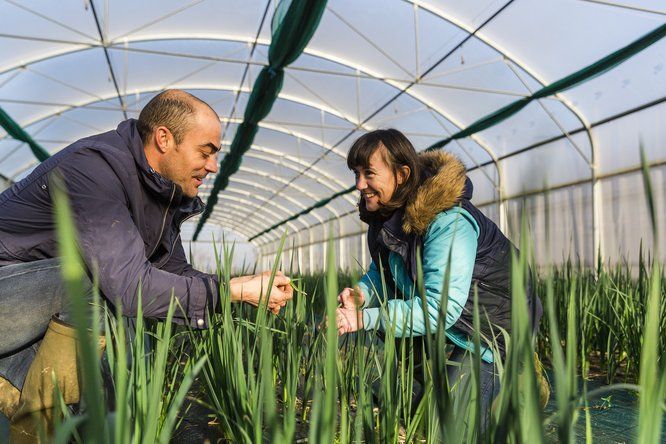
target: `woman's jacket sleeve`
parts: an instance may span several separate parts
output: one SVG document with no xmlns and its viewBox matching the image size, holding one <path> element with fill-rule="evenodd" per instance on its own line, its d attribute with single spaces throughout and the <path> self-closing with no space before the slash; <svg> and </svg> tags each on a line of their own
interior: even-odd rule
<svg viewBox="0 0 666 444">
<path fill-rule="evenodd" d="M 386 330 L 391 325 L 397 337 L 426 335 L 426 316 L 428 317 L 431 331 L 434 332 L 438 322 L 446 271 L 450 266 L 450 275 L 448 287 L 448 300 L 445 319 L 445 329 L 450 328 L 459 318 L 468 298 L 475 261 L 478 235 L 475 224 L 464 215 L 464 211 L 456 208 L 439 214 L 429 226 L 424 239 L 422 267 L 425 291 L 425 305 L 404 267 L 401 260 L 391 261 L 391 271 L 397 287 L 402 289 L 405 299 L 390 299 L 385 302 L 385 310 L 371 303 L 363 311 L 364 328 Z M 375 275 L 368 276 L 367 282 L 375 282 L 379 274 L 374 267 Z M 378 288 L 381 295 L 381 281 Z"/>
</svg>

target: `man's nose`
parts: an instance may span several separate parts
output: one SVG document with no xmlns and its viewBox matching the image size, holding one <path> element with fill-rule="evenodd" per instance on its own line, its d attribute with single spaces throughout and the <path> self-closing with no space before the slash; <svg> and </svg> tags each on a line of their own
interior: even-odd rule
<svg viewBox="0 0 666 444">
<path fill-rule="evenodd" d="M 206 161 L 205 169 L 209 172 L 213 173 L 217 173 L 218 170 L 217 155 L 213 156 L 210 156 L 207 162 Z"/>
</svg>

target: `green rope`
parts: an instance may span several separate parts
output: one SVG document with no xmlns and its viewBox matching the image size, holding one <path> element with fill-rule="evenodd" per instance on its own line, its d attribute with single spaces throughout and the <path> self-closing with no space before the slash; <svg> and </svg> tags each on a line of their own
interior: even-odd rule
<svg viewBox="0 0 666 444">
<path fill-rule="evenodd" d="M 466 128 L 428 147 L 425 151 L 430 151 L 441 148 L 454 140 L 464 138 L 493 126 L 514 115 L 534 100 L 544 98 L 571 88 L 602 74 L 622 63 L 641 51 L 662 39 L 666 34 L 666 24 L 659 27 L 635 41 L 605 57 L 537 91 L 532 95 L 515 101 L 476 121 Z M 326 204 L 337 197 L 353 192 L 356 187 L 350 187 L 318 202 L 296 214 L 272 226 L 249 238 L 250 242 L 284 224 L 310 212 Z"/>
<path fill-rule="evenodd" d="M 0 126 L 6 130 L 9 135 L 13 138 L 26 143 L 29 145 L 31 150 L 37 159 L 41 162 L 49 158 L 50 154 L 40 145 L 26 132 L 0 107 Z"/>
<path fill-rule="evenodd" d="M 228 186 L 230 176 L 239 169 L 243 156 L 250 148 L 258 129 L 258 123 L 268 115 L 282 87 L 284 76 L 284 68 L 298 58 L 310 40 L 318 25 L 326 5 L 326 0 L 293 0 L 279 23 L 274 33 L 269 50 L 269 64 L 261 70 L 254 84 L 244 115 L 244 120 L 239 126 L 230 147 L 229 151 L 222 160 L 204 211 L 199 220 L 193 238 L 196 240 L 203 226 L 213 210 L 218 200 L 218 194 Z M 278 12 L 284 11 L 278 8 Z"/>
<path fill-rule="evenodd" d="M 571 88 L 602 74 L 620 64 L 639 52 L 663 38 L 666 34 L 666 25 L 662 25 L 639 39 L 611 54 L 586 67 L 539 90 L 530 96 L 518 100 L 478 120 L 465 129 L 430 146 L 428 150 L 440 148 L 454 140 L 464 138 L 488 128 L 514 115 L 534 100 L 547 97 Z"/>
</svg>

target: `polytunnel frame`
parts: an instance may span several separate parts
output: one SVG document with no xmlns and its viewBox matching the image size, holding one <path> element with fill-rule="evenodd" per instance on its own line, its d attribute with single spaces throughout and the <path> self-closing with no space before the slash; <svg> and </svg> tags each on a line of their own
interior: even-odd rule
<svg viewBox="0 0 666 444">
<path fill-rule="evenodd" d="M 337 219 L 331 218 L 324 222 L 315 224 L 311 225 L 312 228 L 322 226 L 324 240 L 314 240 L 313 230 L 308 230 L 307 235 L 308 240 L 304 241 L 301 239 L 306 233 L 302 231 L 286 234 L 287 240 L 291 235 L 298 239 L 300 243 L 291 245 L 285 244 L 281 254 L 287 254 L 291 252 L 296 257 L 299 270 L 303 271 L 303 249 L 308 248 L 308 269 L 311 273 L 315 268 L 313 251 L 315 246 L 320 245 L 323 247 L 323 255 L 325 258 L 329 240 L 339 242 L 340 255 L 337 259 L 339 268 L 344 269 L 347 261 L 343 253 L 344 249 L 344 242 L 346 239 L 358 236 L 361 240 L 360 245 L 361 258 L 360 263 L 363 266 L 367 258 L 367 253 L 364 247 L 367 234 L 366 230 L 360 230 L 342 234 L 332 234 L 336 230 L 325 222 L 333 222 Z M 258 255 L 259 260 L 264 261 L 269 264 L 271 259 L 277 256 L 277 245 L 280 241 L 281 235 L 280 238 L 274 238 L 257 247 L 271 245 L 275 245 L 276 249 L 267 252 L 259 250 Z M 356 209 L 340 215 L 342 217 L 356 213 Z M 271 268 L 268 264 L 264 268 Z"/>
<path fill-rule="evenodd" d="M 237 177 L 233 178 L 230 178 L 230 183 L 235 183 L 245 185 L 256 188 L 262 190 L 270 192 L 271 190 L 270 188 L 260 184 L 255 183 L 245 179 L 241 179 Z M 295 199 L 290 196 L 282 196 L 291 203 L 298 207 L 305 208 L 305 204 Z M 319 221 L 323 221 L 319 215 L 313 214 L 312 216 Z M 209 185 L 206 185 L 206 188 L 213 188 Z"/>
<path fill-rule="evenodd" d="M 231 191 L 229 192 L 246 196 L 252 196 L 252 192 L 238 188 L 226 187 Z M 289 209 L 272 201 L 267 201 L 273 206 L 277 208 L 283 212 L 287 215 L 291 214 Z M 268 176 L 263 170 L 253 170 L 246 167 L 245 171 L 251 172 L 254 174 L 260 174 Z M 266 208 L 261 206 L 252 206 L 257 209 L 257 213 L 261 211 L 270 211 Z M 307 228 L 308 225 L 303 222 L 299 222 L 303 227 L 301 228 Z M 232 230 L 240 226 L 236 225 L 233 227 L 228 227 Z M 259 202 L 264 202 L 264 199 L 255 199 Z M 254 223 L 253 225 L 256 227 L 260 227 L 259 224 Z M 243 220 L 243 223 L 247 224 L 249 222 L 247 220 Z M 334 217 L 338 217 L 337 213 L 333 213 Z M 240 219 L 247 216 L 239 215 Z M 321 217 L 314 217 L 320 221 Z M 262 189 L 257 187 L 255 188 Z"/>
<path fill-rule="evenodd" d="M 245 204 L 245 199 L 252 198 L 252 193 L 248 191 L 235 188 L 229 188 L 229 196 L 224 195 L 229 198 L 229 200 L 237 201 L 244 200 L 241 203 Z M 290 214 L 290 210 L 288 208 L 273 201 L 270 201 L 270 205 L 275 209 L 286 214 Z M 262 212 L 266 213 L 270 213 L 271 209 L 270 208 L 262 207 L 261 208 L 257 205 L 248 205 L 253 208 L 257 208 L 257 213 Z M 299 222 L 303 227 L 307 226 L 302 222 Z M 249 221 L 243 221 L 248 224 L 249 224 Z M 260 225 L 256 223 L 252 225 Z M 261 202 L 260 200 L 255 202 Z M 242 197 L 235 197 L 240 196 Z"/>
<path fill-rule="evenodd" d="M 275 181 L 283 184 L 287 183 L 287 180 L 277 176 L 272 175 L 263 170 L 258 169 L 254 168 L 241 166 L 239 171 L 247 172 L 256 176 L 261 177 L 265 179 Z M 309 195 L 308 194 L 307 190 L 299 186 L 292 185 L 293 188 L 305 195 Z M 339 213 L 331 207 L 326 207 L 332 214 L 334 218 L 339 217 Z M 267 202 L 271 199 L 256 199 L 257 201 L 262 202 Z M 308 227 L 305 223 L 301 222 L 304 229 Z M 214 214 L 215 210 L 214 208 L 211 214 Z M 258 209 L 264 208 L 259 206 Z M 292 213 L 287 212 L 288 215 Z M 317 198 L 311 197 L 309 197 L 315 199 Z"/>
<path fill-rule="evenodd" d="M 406 92 L 409 97 L 422 104 L 427 111 L 437 111 L 436 121 L 445 129 L 438 117 L 442 117 L 458 128 L 463 128 L 448 112 L 428 102 L 424 98 L 400 88 L 399 83 L 410 83 L 406 80 L 396 80 L 374 74 L 365 67 L 359 66 L 337 56 L 333 56 L 325 52 L 306 49 L 305 53 L 309 56 L 326 60 L 350 69 L 355 69 L 357 73 L 364 73 L 366 78 L 380 81 L 400 91 L 391 101 Z M 120 48 L 114 45 L 114 49 L 130 52 L 147 53 L 157 55 L 203 60 L 209 60 L 213 62 L 222 62 L 262 66 L 267 66 L 263 63 L 248 61 L 233 60 L 207 56 L 191 55 L 166 51 L 124 47 Z M 242 43 L 249 43 L 250 40 L 234 37 L 210 37 L 177 38 L 167 37 L 138 38 L 130 41 L 133 43 L 178 40 L 226 41 Z M 299 103 L 316 108 L 347 121 L 354 126 L 352 132 L 364 127 L 365 121 L 369 120 L 372 116 L 363 121 L 357 123 L 338 110 L 330 111 L 333 107 L 322 100 L 329 108 L 305 101 Z M 350 77 L 351 75 L 342 73 L 290 66 L 284 70 L 288 76 L 290 70 L 309 72 L 316 72 L 324 74 Z M 495 161 L 495 167 L 498 177 L 497 183 L 486 175 L 500 197 L 498 201 L 502 207 L 502 173 Z M 488 154 L 491 159 L 495 160 L 497 156 L 485 143 L 475 136 L 469 137 L 484 151 Z M 302 172 L 306 171 L 330 152 L 337 152 L 336 148 L 343 140 L 329 147 L 315 141 L 327 150 L 311 165 Z M 458 144 L 460 148 L 476 166 L 480 165 L 465 148 Z M 517 95 L 506 91 L 494 91 L 486 90 L 482 92 L 506 95 Z M 471 89 L 466 87 L 457 87 L 448 85 L 447 88 L 466 90 Z M 265 42 L 257 40 L 253 43 L 268 46 Z M 274 194 L 276 195 L 287 188 L 283 187 Z M 246 92 L 242 87 L 234 90 Z M 357 74 L 354 78 L 358 80 L 362 77 Z M 284 99 L 290 96 L 282 94 Z M 269 125 L 261 125 L 269 128 Z M 381 108 L 383 109 L 388 103 Z M 294 78 L 295 81 L 300 82 Z"/>
<path fill-rule="evenodd" d="M 225 200 L 231 203 L 225 203 L 225 206 L 239 210 L 245 209 L 244 205 L 248 205 L 256 208 L 259 210 L 261 209 L 256 202 L 239 197 L 231 195 L 225 195 L 220 197 L 221 200 Z M 295 223 L 290 222 L 289 227 L 297 232 L 299 227 L 294 224 Z M 246 221 L 247 225 L 259 226 L 257 222 L 252 222 Z M 301 229 L 307 228 L 306 224 L 302 222 L 299 223 L 302 225 Z M 238 232 L 244 234 L 246 230 L 238 229 Z M 270 204 L 277 207 L 275 208 L 279 208 L 279 205 L 272 203 Z M 281 210 L 287 212 L 283 207 Z M 218 211 L 217 216 L 221 215 Z M 279 239 L 279 235 L 278 237 L 275 239 Z"/>
<path fill-rule="evenodd" d="M 237 177 L 230 179 L 230 183 L 237 184 L 246 185 L 261 190 L 270 192 L 271 190 L 270 188 L 260 184 L 255 183 L 245 179 L 241 179 Z M 296 206 L 304 208 L 305 204 L 289 196 L 284 196 L 285 199 Z M 319 215 L 311 215 L 319 221 L 323 221 Z M 211 188 L 211 186 L 207 184 L 206 188 Z"/>
<path fill-rule="evenodd" d="M 292 171 L 300 171 L 293 166 L 285 164 L 279 162 L 280 158 L 276 159 L 272 159 L 268 156 L 255 153 L 249 151 L 243 155 L 245 156 L 263 161 L 269 162 Z M 320 180 L 320 178 L 315 175 L 310 174 L 305 176 L 322 185 L 329 190 L 335 192 L 339 191 L 330 183 Z M 241 217 L 247 217 L 253 213 L 249 213 L 238 215 Z M 306 196 L 310 197 L 316 202 L 318 199 L 307 193 Z M 270 198 L 265 200 L 260 200 L 263 202 L 271 202 Z M 332 212 L 331 207 L 327 207 L 328 210 Z M 252 149 L 257 149 L 253 144 Z M 287 213 L 288 218 L 292 213 Z M 282 198 L 287 198 L 283 194 Z M 352 201 L 352 206 L 356 203 Z M 256 171 L 264 171 L 258 169 Z M 308 228 L 306 224 L 304 228 Z M 345 200 L 351 200 L 350 198 Z M 305 206 L 301 207 L 305 209 Z M 228 187 L 224 190 L 228 189 Z"/>
<path fill-rule="evenodd" d="M 539 100 L 536 101 L 553 121 L 570 143 L 572 148 L 576 150 L 586 163 L 589 168 L 593 185 L 592 201 L 593 205 L 593 250 L 602 254 L 600 238 L 600 229 L 601 211 L 600 182 L 596 179 L 599 159 L 597 147 L 591 132 L 589 124 L 578 109 L 559 93 L 553 96 L 568 109 L 581 123 L 585 129 L 590 146 L 591 158 L 587 159 L 579 149 L 560 123 L 543 106 Z M 514 1 L 510 0 L 496 11 L 475 30 L 468 29 L 465 25 L 435 8 L 424 5 L 411 0 L 402 0 L 415 6 L 415 18 L 419 7 L 425 10 L 466 32 L 466 37 L 432 67 L 426 70 L 426 74 L 461 47 L 472 37 L 475 37 L 502 56 L 506 64 L 524 85 L 530 91 L 525 82 L 507 61 L 513 63 L 529 75 L 542 86 L 546 86 L 544 79 L 525 63 L 514 56 L 489 39 L 477 34 L 482 28 Z M 497 190 L 499 194 L 498 202 L 500 219 L 499 224 L 502 231 L 506 231 L 507 225 L 503 183 L 503 171 L 499 164 L 498 157 L 491 148 L 487 147 L 473 136 L 469 136 L 490 155 L 498 176 Z M 401 92 L 371 115 L 364 122 L 370 119 L 413 85 L 419 83 L 420 77 L 403 89 L 386 81 Z M 438 110 L 439 113 L 457 127 L 462 128 L 449 115 Z M 415 26 L 415 33 L 416 45 L 418 45 L 419 36 L 417 26 Z M 406 93 L 422 103 L 427 103 L 414 94 Z M 430 109 L 437 109 L 430 106 L 426 105 Z M 476 168 L 482 169 L 477 163 Z"/>
<path fill-rule="evenodd" d="M 543 86 L 544 82 L 538 75 L 523 62 L 519 62 L 515 57 L 510 56 L 506 50 L 502 49 L 489 39 L 479 36 L 477 32 L 514 1 L 510 0 L 496 11 L 475 30 L 473 31 L 455 18 L 440 11 L 434 7 L 409 0 L 402 0 L 414 5 L 415 17 L 419 8 L 429 12 L 464 31 L 468 34 L 455 48 L 436 64 L 440 63 L 472 37 L 476 37 L 485 44 L 522 69 Z M 29 62 L 4 70 L 0 74 L 51 58 L 62 56 L 72 53 L 102 47 L 113 76 L 113 71 L 108 55 L 108 48 L 121 49 L 116 47 L 118 42 L 106 40 L 101 30 L 94 10 L 95 20 L 100 36 L 100 44 L 96 44 L 32 37 L 4 35 L 4 37 L 65 43 L 84 47 L 71 50 L 60 51 L 43 57 L 37 57 Z M 558 94 L 554 96 L 569 109 L 579 120 L 585 126 L 592 152 L 590 162 L 583 156 L 591 170 L 593 186 L 593 227 L 595 243 L 595 251 L 600 251 L 596 246 L 599 236 L 599 189 L 598 181 L 595 179 L 598 155 L 597 148 L 586 121 L 582 117 L 577 109 L 564 98 Z M 499 194 L 500 226 L 504 229 L 505 221 L 505 214 L 503 194 L 503 175 L 494 151 L 475 140 L 476 143 L 490 155 L 498 175 L 498 183 L 495 187 Z M 209 38 L 199 37 L 187 38 L 166 36 L 157 38 L 143 39 L 129 39 L 125 35 L 121 43 L 151 41 L 174 40 L 216 40 L 237 41 L 241 42 L 267 45 L 259 40 L 258 35 L 254 39 L 226 38 Z M 305 51 L 306 54 L 318 56 L 345 66 L 355 68 L 358 72 L 362 67 L 356 67 L 350 63 L 341 63 L 339 57 L 326 57 L 325 53 L 314 51 Z M 397 88 L 400 92 L 392 101 L 412 86 L 418 83 L 419 77 L 402 90 L 387 79 L 370 74 L 370 76 Z M 121 104 L 121 112 L 126 113 L 126 106 L 122 100 L 120 92 L 116 85 L 116 91 Z M 435 109 L 413 94 L 407 93 L 408 95 L 425 104 L 428 109 Z M 437 110 L 439 114 L 455 125 L 447 113 Z M 418 22 L 415 18 L 415 32 L 418 46 Z M 567 133 L 563 131 L 564 135 L 571 141 Z M 247 60 L 246 66 L 250 65 L 251 60 Z M 362 122 L 356 127 L 362 127 Z M 363 71 L 369 73 L 367 69 Z M 381 108 L 382 110 L 388 103 Z"/>
<path fill-rule="evenodd" d="M 563 134 L 546 140 L 554 139 L 559 140 L 565 137 L 574 149 L 579 153 L 590 169 L 590 179 L 584 182 L 592 182 L 593 230 L 593 254 L 603 257 L 603 250 L 601 240 L 601 186 L 599 172 L 599 163 L 600 153 L 591 129 L 599 123 L 592 125 L 584 118 L 582 113 L 560 93 L 553 95 L 572 112 L 584 127 L 568 133 L 550 114 L 538 99 L 537 102 L 561 130 Z M 513 63 L 528 74 L 542 86 L 546 85 L 545 80 L 523 61 L 512 55 L 505 49 L 500 47 L 489 39 L 478 35 L 476 37 L 491 48 L 504 56 L 506 60 Z M 472 31 L 461 22 L 437 8 L 422 4 L 416 0 L 402 0 L 415 6 L 413 7 L 426 10 L 465 31 L 471 33 Z M 578 148 L 571 138 L 572 133 L 576 133 L 585 130 L 590 146 L 590 159 L 588 160 Z M 499 169 L 497 162 L 531 150 L 525 147 L 494 161 L 495 165 Z M 528 85 L 512 67 L 510 63 L 506 64 L 529 91 Z M 606 6 L 614 6 L 629 9 L 633 9 L 625 5 L 612 4 Z M 548 141 L 542 141 L 537 143 L 535 147 L 546 145 Z M 500 205 L 500 223 L 502 217 L 506 217 Z M 484 165 L 478 165 L 470 169 L 481 169 Z M 643 10 L 643 12 L 654 13 L 650 10 Z M 541 194 L 551 188 L 539 191 Z"/>
<path fill-rule="evenodd" d="M 237 210 L 245 209 L 245 204 L 256 208 L 258 207 L 256 202 L 238 197 L 230 195 L 227 195 L 220 197 L 220 199 L 228 202 L 224 204 L 229 208 L 233 208 Z M 248 222 L 248 225 L 252 225 L 256 226 L 259 224 L 256 222 Z M 291 224 L 291 228 L 295 230 L 298 228 L 296 225 Z M 245 234 L 243 229 L 241 229 L 237 232 Z"/>
<path fill-rule="evenodd" d="M 69 105 L 33 120 L 22 126 L 26 127 L 34 125 L 57 115 L 63 115 L 67 112 L 110 100 L 115 94 L 99 95 L 85 91 L 80 91 L 96 99 L 74 105 Z M 353 132 L 364 124 L 351 121 L 348 117 L 329 106 L 325 107 L 320 104 L 305 100 L 298 100 L 294 96 L 282 94 L 279 99 L 293 102 L 314 108 L 322 112 L 327 113 L 346 121 L 353 125 Z M 85 47 L 50 55 L 43 57 L 37 57 L 28 62 L 8 68 L 0 72 L 2 74 L 17 69 L 26 69 L 30 66 L 50 59 L 99 48 L 104 45 L 86 45 Z M 259 124 L 264 127 L 291 135 L 322 147 L 323 152 L 320 159 L 332 152 L 341 156 L 333 146 L 327 146 L 321 142 L 288 129 L 279 128 L 278 125 Z M 161 38 L 139 39 L 131 40 L 132 44 L 136 42 L 179 40 L 204 40 L 245 42 L 245 40 L 222 38 L 187 38 L 181 39 L 169 37 Z M 225 87 L 205 85 L 182 86 L 189 89 L 224 91 L 247 92 L 242 88 Z M 456 126 L 459 127 L 447 113 L 410 94 L 408 94 L 421 103 L 429 110 L 435 110 L 440 115 Z M 347 68 L 355 68 L 358 72 L 360 68 L 348 63 L 341 63 L 337 57 L 327 57 L 320 51 L 309 55 L 325 59 L 341 65 Z M 162 90 L 151 87 L 137 88 L 131 93 L 125 92 L 123 97 L 128 97 L 132 94 L 142 94 Z M 367 74 L 370 78 L 384 82 L 397 89 L 400 89 L 383 78 L 371 74 Z M 493 158 L 495 153 L 479 141 L 475 142 Z M 121 99 L 122 108 L 109 107 L 109 109 L 125 112 L 128 106 Z M 36 164 L 32 162 L 18 172 L 15 176 Z M 314 165 L 310 165 L 296 177 L 306 173 Z M 45 40 L 54 41 L 53 39 L 33 38 L 27 40 Z M 131 51 L 131 48 L 113 48 L 125 51 Z M 72 85 L 61 82 L 64 86 L 72 88 Z M 180 56 L 195 59 L 199 58 L 184 55 Z M 281 191 L 292 183 L 286 183 Z M 231 121 L 234 117 L 222 118 Z M 174 56 L 165 52 L 164 55 Z M 496 168 L 500 177 L 501 172 Z M 75 42 L 66 42 L 70 44 L 75 44 Z M 330 75 L 337 75 L 331 71 Z M 103 46 L 112 46 L 110 43 Z M 14 102 L 21 103 L 21 101 L 15 100 Z M 297 70 L 299 68 L 288 68 Z M 479 165 L 478 161 L 473 163 Z M 497 184 L 492 183 L 497 188 Z M 236 63 L 244 63 L 239 61 Z M 263 201 L 268 201 L 270 198 Z"/>
<path fill-rule="evenodd" d="M 599 223 L 601 219 L 600 212 L 600 202 L 601 202 L 599 181 L 596 179 L 598 166 L 597 162 L 599 157 L 596 144 L 592 135 L 590 125 L 579 110 L 562 95 L 558 93 L 553 96 L 568 109 L 579 121 L 585 129 L 590 146 L 591 158 L 587 159 L 572 140 L 571 136 L 543 105 L 540 100 L 536 101 L 562 132 L 562 137 L 566 137 L 572 146 L 579 154 L 590 169 L 593 186 L 593 225 L 594 251 L 601 253 L 600 230 Z M 525 62 L 510 54 L 506 49 L 501 47 L 490 39 L 477 34 L 480 29 L 496 16 L 514 0 L 511 0 L 493 14 L 475 30 L 469 28 L 455 18 L 432 6 L 423 4 L 415 0 L 402 0 L 415 6 L 415 13 L 418 8 L 423 9 L 468 33 L 468 35 L 462 44 L 457 45 L 454 50 L 456 50 L 467 41 L 467 37 L 474 36 L 493 50 L 501 54 L 505 63 L 528 91 L 532 92 L 527 84 L 513 67 L 511 62 L 528 74 L 543 87 L 547 84 L 543 78 Z M 500 227 L 504 232 L 507 227 L 506 212 L 504 203 L 503 170 L 499 165 L 500 159 L 494 152 L 489 152 L 498 174 Z M 477 165 L 469 170 L 476 169 L 480 170 L 490 162 L 486 162 L 482 165 Z M 418 31 L 415 35 L 418 46 Z"/>
<path fill-rule="evenodd" d="M 244 38 L 237 36 L 211 35 L 191 37 L 176 37 L 167 35 L 147 38 L 138 37 L 133 39 L 124 37 L 122 42 L 111 41 L 111 42 L 100 41 L 101 44 L 96 44 L 38 37 L 31 37 L 0 34 L 1 37 L 69 44 L 83 47 L 53 53 L 43 57 L 36 57 L 28 62 L 14 65 L 9 68 L 0 71 L 0 75 L 18 68 L 25 68 L 30 65 L 51 59 L 93 49 L 110 47 L 115 50 L 185 58 L 197 60 L 209 60 L 213 62 L 219 62 L 262 66 L 266 66 L 265 63 L 207 56 L 195 55 L 117 46 L 121 44 L 152 42 L 193 40 L 200 41 L 214 41 L 259 44 L 263 46 L 268 46 L 269 42 L 257 39 Z M 397 80 L 375 74 L 365 67 L 355 65 L 349 61 L 322 51 L 308 50 L 303 51 L 309 56 L 326 60 L 350 69 L 355 69 L 358 74 L 352 77 L 360 79 L 359 73 L 365 74 L 365 78 L 378 80 L 394 88 L 400 92 L 391 101 L 404 93 L 424 105 L 424 109 L 433 110 L 458 128 L 462 127 L 453 119 L 448 112 L 428 103 L 425 99 L 407 91 L 410 88 L 400 89 L 399 82 L 415 84 L 415 82 L 401 79 Z M 364 122 L 356 122 L 343 114 L 308 101 L 303 101 L 298 103 L 316 108 L 349 122 L 354 126 L 354 131 L 363 127 Z M 351 75 L 342 73 L 290 66 L 286 70 L 324 73 L 324 74 L 350 77 Z M 475 143 L 493 159 L 497 156 L 485 143 L 472 136 Z M 474 35 L 470 34 L 448 54 L 439 61 L 436 66 Z M 482 91 L 488 93 L 494 93 L 504 95 L 515 95 L 505 91 Z M 488 178 L 501 195 L 501 186 Z M 242 86 L 238 88 L 229 87 L 229 90 L 247 92 Z M 460 147 L 475 165 L 480 164 Z M 462 86 L 458 87 L 448 85 L 449 88 L 465 90 L 470 89 Z M 336 151 L 332 145 L 327 151 Z M 500 176 L 499 168 L 495 163 L 495 168 Z M 145 91 L 144 87 L 135 91 Z M 124 97 L 131 95 L 125 91 Z M 81 107 L 86 105 L 78 105 L 71 108 Z M 510 0 L 502 9 L 514 0 Z M 210 88 L 196 88 L 200 89 L 212 89 Z M 195 71 L 191 75 L 201 71 Z M 109 100 L 111 96 L 103 100 Z"/>
<path fill-rule="evenodd" d="M 592 129 L 623 118 L 650 108 L 666 103 L 666 96 L 662 97 L 635 107 L 604 118 L 590 124 L 590 129 Z M 523 192 L 508 197 L 508 199 L 514 199 L 541 194 L 548 192 L 584 184 L 591 182 L 591 178 L 583 179 L 572 181 L 545 188 Z M 498 159 L 501 161 L 505 160 L 558 141 L 566 137 L 562 134 L 534 143 L 514 152 L 508 153 Z M 602 180 L 621 176 L 627 174 L 634 173 L 642 170 L 642 166 L 629 167 L 608 173 L 596 175 L 598 180 Z M 666 160 L 662 161 L 650 162 L 646 165 L 651 169 L 660 167 L 666 165 Z M 587 130 L 583 126 L 568 132 L 571 136 Z M 493 201 L 480 202 L 480 206 L 492 205 Z M 473 170 L 487 166 L 487 163 L 470 169 Z"/>
</svg>

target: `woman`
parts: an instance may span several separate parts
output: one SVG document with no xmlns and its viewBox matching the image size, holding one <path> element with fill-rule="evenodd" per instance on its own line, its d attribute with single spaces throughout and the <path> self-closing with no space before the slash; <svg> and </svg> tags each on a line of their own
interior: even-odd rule
<svg viewBox="0 0 666 444">
<path fill-rule="evenodd" d="M 426 315 L 433 333 L 439 320 L 445 322 L 447 340 L 454 345 L 449 360 L 464 364 L 446 368 L 450 382 L 468 376 L 471 366 L 474 292 L 477 291 L 481 322 L 481 377 L 482 408 L 486 414 L 499 389 L 499 380 L 492 362 L 505 356 L 505 344 L 499 328 L 510 331 L 510 281 L 511 255 L 515 248 L 494 223 L 470 203 L 473 188 L 463 164 L 451 154 L 443 151 L 417 153 L 407 138 L 395 128 L 370 132 L 356 140 L 348 153 L 347 164 L 356 176 L 356 187 L 361 193 L 359 208 L 361 220 L 368 224 L 368 244 L 373 262 L 355 290 L 346 287 L 338 297 L 342 304 L 337 313 L 337 325 L 340 335 L 361 329 L 381 331 L 392 325 L 397 338 L 426 335 Z M 439 319 L 439 305 L 447 266 L 450 270 L 446 319 Z M 414 287 L 417 271 L 417 254 L 421 255 L 426 307 Z M 533 325 L 537 325 L 541 314 L 541 305 L 537 297 L 531 311 Z M 493 356 L 490 344 L 497 344 L 500 356 Z M 386 310 L 380 309 L 380 298 L 384 300 Z"/>
</svg>

